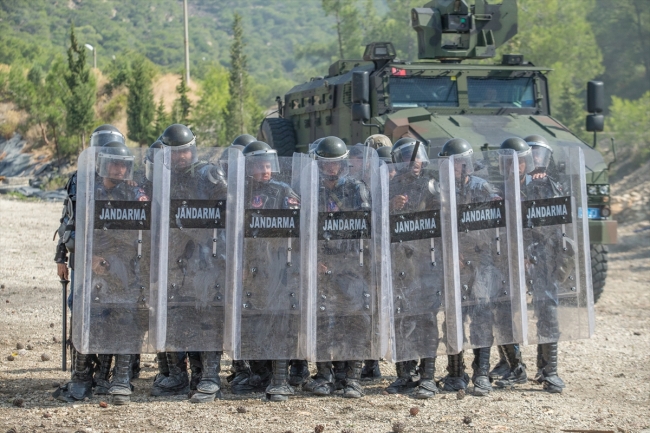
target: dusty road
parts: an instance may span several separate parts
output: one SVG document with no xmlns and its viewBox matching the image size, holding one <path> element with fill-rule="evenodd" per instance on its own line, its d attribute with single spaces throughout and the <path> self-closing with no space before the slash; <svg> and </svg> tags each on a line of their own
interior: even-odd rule
<svg viewBox="0 0 650 433">
<path fill-rule="evenodd" d="M 324 432 L 391 432 L 395 423 L 402 423 L 404 432 L 461 431 L 604 431 L 623 432 L 650 429 L 650 222 L 620 227 L 620 242 L 610 256 L 610 273 L 604 293 L 596 308 L 596 333 L 593 339 L 563 343 L 560 347 L 560 374 L 568 386 L 562 395 L 550 395 L 531 382 L 508 391 L 496 391 L 486 397 L 467 397 L 459 401 L 453 394 L 439 396 L 424 402 L 404 396 L 385 396 L 380 392 L 394 377 L 394 368 L 386 363 L 381 364 L 385 379 L 367 383 L 367 397 L 353 401 L 336 396 L 328 398 L 312 398 L 300 392 L 286 403 L 265 403 L 261 393 L 245 399 L 233 396 L 225 385 L 224 399 L 206 405 L 194 405 L 181 398 L 149 398 L 148 393 L 155 372 L 152 355 L 143 356 L 144 368 L 140 379 L 135 381 L 136 391 L 129 406 L 100 408 L 100 397 L 73 405 L 55 401 L 49 397 L 55 386 L 66 381 L 70 374 L 61 371 L 60 345 L 52 340 L 60 337 L 60 285 L 55 274 L 53 234 L 60 214 L 60 204 L 0 199 L 0 431 L 24 432 L 205 431 L 234 432 L 313 432 L 316 425 L 324 425 Z M 525 347 L 524 356 L 532 377 L 535 366 L 535 347 Z M 9 361 L 6 356 L 17 352 L 16 343 L 33 346 Z M 440 359 L 436 376 L 443 376 L 446 360 Z M 408 415 L 411 407 L 419 407 L 417 416 Z M 14 399 L 23 399 L 23 407 L 13 406 Z M 51 360 L 41 361 L 41 354 L 48 354 Z"/>
</svg>

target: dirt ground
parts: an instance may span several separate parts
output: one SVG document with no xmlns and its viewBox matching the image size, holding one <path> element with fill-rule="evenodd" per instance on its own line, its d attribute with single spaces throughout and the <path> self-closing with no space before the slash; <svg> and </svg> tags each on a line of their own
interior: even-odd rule
<svg viewBox="0 0 650 433">
<path fill-rule="evenodd" d="M 495 391 L 486 397 L 467 396 L 459 400 L 455 394 L 443 394 L 425 402 L 404 396 L 382 395 L 381 390 L 394 379 L 395 371 L 392 365 L 382 362 L 383 379 L 366 383 L 366 398 L 350 401 L 339 396 L 313 398 L 300 391 L 286 403 L 266 403 L 261 393 L 246 398 L 236 397 L 224 385 L 224 399 L 197 406 L 182 398 L 150 398 L 148 394 L 155 371 L 152 355 L 143 355 L 144 368 L 129 406 L 114 406 L 104 397 L 96 397 L 77 404 L 67 404 L 53 400 L 50 396 L 55 387 L 68 379 L 69 373 L 61 371 L 60 336 L 61 287 L 55 274 L 53 233 L 60 215 L 61 204 L 0 199 L 0 431 L 22 432 L 207 431 L 232 432 L 313 432 L 317 425 L 324 425 L 324 432 L 392 432 L 400 422 L 404 432 L 459 431 L 530 431 L 635 432 L 650 428 L 650 222 L 644 221 L 620 227 L 620 243 L 611 249 L 607 286 L 596 308 L 596 333 L 592 339 L 562 343 L 560 347 L 560 374 L 568 386 L 563 394 L 548 394 L 532 381 L 513 390 Z M 524 357 L 531 375 L 535 374 L 535 347 L 524 347 Z M 446 359 L 438 361 L 436 376 L 444 375 Z M 33 348 L 18 353 L 17 342 Z M 420 408 L 416 417 L 408 413 L 412 407 Z M 15 407 L 16 399 L 23 399 L 22 407 Z M 109 402 L 107 409 L 99 407 L 101 401 Z M 224 361 L 221 368 L 227 370 L 230 362 Z M 13 362 L 6 358 L 14 352 Z M 51 358 L 42 362 L 42 354 Z M 498 357 L 493 349 L 493 363 Z"/>
</svg>

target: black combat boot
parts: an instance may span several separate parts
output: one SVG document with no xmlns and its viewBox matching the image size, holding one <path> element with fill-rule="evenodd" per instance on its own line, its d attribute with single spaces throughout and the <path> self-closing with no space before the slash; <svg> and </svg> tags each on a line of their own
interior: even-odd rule
<svg viewBox="0 0 650 433">
<path fill-rule="evenodd" d="M 180 352 L 164 352 L 165 362 L 160 361 L 161 354 L 159 354 L 159 374 L 157 375 L 150 393 L 153 396 L 167 396 L 187 394 L 189 391 L 189 381 L 184 353 Z"/>
<path fill-rule="evenodd" d="M 362 398 L 365 394 L 360 384 L 361 374 L 363 365 L 363 361 L 347 361 L 347 371 L 346 378 L 344 382 L 343 397 L 348 398 Z"/>
<path fill-rule="evenodd" d="M 169 376 L 169 371 L 166 354 L 165 352 L 159 352 L 156 354 L 157 360 L 157 364 L 158 372 L 154 378 L 154 382 L 151 389 L 150 394 L 152 396 L 160 396 L 160 393 L 162 390 L 159 385 L 161 381 L 165 378 Z"/>
<path fill-rule="evenodd" d="M 308 381 L 310 376 L 308 362 L 305 360 L 290 360 L 290 366 L 289 377 L 288 381 L 291 386 L 300 386 Z"/>
<path fill-rule="evenodd" d="M 334 382 L 335 390 L 340 390 L 344 389 L 345 385 L 345 380 L 347 376 L 348 365 L 346 361 L 332 361 L 335 382 Z"/>
<path fill-rule="evenodd" d="M 92 375 L 93 367 L 90 359 L 90 355 L 84 355 L 75 350 L 74 353 L 74 369 L 72 373 L 70 382 L 59 388 L 51 395 L 60 401 L 71 402 L 78 401 L 92 397 L 92 388 L 93 380 Z"/>
<path fill-rule="evenodd" d="M 490 362 L 489 363 L 490 353 L 490 347 L 474 349 L 474 360 L 472 364 L 473 372 L 472 381 L 474 384 L 474 389 L 473 394 L 476 396 L 486 396 L 492 389 L 488 374 L 489 374 Z"/>
<path fill-rule="evenodd" d="M 99 356 L 99 370 L 96 372 L 94 377 L 95 381 L 94 395 L 103 395 L 107 394 L 110 387 L 110 378 L 111 366 L 113 355 L 108 355 L 104 354 Z"/>
<path fill-rule="evenodd" d="M 190 391 L 196 391 L 198 385 L 202 378 L 202 369 L 201 352 L 187 352 L 187 358 L 190 369 L 190 378 L 189 383 Z"/>
<path fill-rule="evenodd" d="M 495 385 L 500 388 L 513 386 L 516 384 L 525 384 L 527 380 L 526 366 L 523 362 L 519 345 L 509 344 L 511 345 L 500 346 L 507 360 L 509 367 L 509 371 L 499 380 L 495 381 Z"/>
<path fill-rule="evenodd" d="M 543 354 L 542 345 L 538 343 L 537 348 L 537 359 L 536 363 L 537 367 L 537 372 L 534 379 L 537 383 L 541 384 L 543 381 L 543 371 L 545 364 Z"/>
<path fill-rule="evenodd" d="M 202 366 L 201 381 L 197 384 L 196 392 L 191 396 L 190 401 L 194 403 L 209 402 L 214 401 L 215 398 L 222 398 L 221 383 L 219 375 L 220 369 L 220 363 L 222 352 L 211 352 L 200 352 L 200 357 Z"/>
<path fill-rule="evenodd" d="M 499 362 L 495 366 L 490 372 L 489 375 L 490 379 L 494 380 L 499 379 L 503 377 L 510 372 L 510 367 L 503 352 L 503 346 L 497 346 L 497 350 L 499 354 Z"/>
<path fill-rule="evenodd" d="M 458 353 L 460 354 L 452 355 L 448 355 L 448 365 L 447 367 L 448 375 L 443 378 L 441 382 L 442 383 L 441 390 L 447 392 L 456 392 L 460 390 L 466 390 L 469 382 L 469 377 L 465 372 L 465 368 L 463 352 Z"/>
<path fill-rule="evenodd" d="M 135 354 L 132 363 L 132 368 L 131 366 L 132 371 L 131 375 L 132 379 L 138 379 L 140 374 L 141 368 L 141 355 L 139 354 Z"/>
<path fill-rule="evenodd" d="M 288 362 L 285 360 L 276 360 L 272 362 L 273 372 L 271 382 L 266 389 L 266 396 L 269 401 L 287 401 L 289 396 L 294 394 L 294 389 L 289 384 L 287 380 L 287 370 Z"/>
<path fill-rule="evenodd" d="M 234 394 L 243 394 L 263 391 L 270 382 L 271 374 L 271 370 L 269 365 L 270 361 L 235 361 L 233 364 L 235 368 L 235 373 L 227 378 L 231 384 L 231 389 Z"/>
<path fill-rule="evenodd" d="M 435 368 L 435 362 L 436 358 L 423 358 L 420 367 L 420 378 L 417 389 L 414 394 L 414 397 L 420 399 L 426 399 L 434 397 L 439 391 L 434 380 Z"/>
<path fill-rule="evenodd" d="M 414 379 L 417 375 L 417 360 L 412 360 L 408 361 L 401 361 L 396 363 L 397 379 L 384 390 L 390 394 L 395 394 L 405 392 L 411 388 L 415 387 L 418 382 Z"/>
<path fill-rule="evenodd" d="M 541 374 L 536 380 L 543 385 L 545 390 L 551 393 L 561 393 L 566 386 L 562 379 L 557 375 L 558 353 L 558 343 L 546 343 L 537 346 L 541 348 L 542 360 L 543 364 Z"/>
<path fill-rule="evenodd" d="M 130 403 L 130 396 L 133 391 L 133 385 L 131 384 L 132 366 L 134 359 L 134 355 L 119 354 L 115 356 L 115 364 L 113 378 L 109 390 L 109 394 L 113 396 L 113 405 L 124 405 Z"/>
<path fill-rule="evenodd" d="M 361 380 L 370 380 L 382 378 L 378 360 L 365 360 L 363 368 L 361 374 Z"/>
<path fill-rule="evenodd" d="M 303 386 L 303 389 L 316 395 L 324 396 L 325 395 L 330 395 L 334 390 L 334 374 L 332 368 L 332 362 L 316 362 L 317 370 L 317 374 Z"/>
</svg>

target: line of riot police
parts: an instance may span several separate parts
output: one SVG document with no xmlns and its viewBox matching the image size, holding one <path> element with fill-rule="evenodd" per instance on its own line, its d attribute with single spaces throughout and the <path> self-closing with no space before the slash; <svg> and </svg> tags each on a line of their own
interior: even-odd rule
<svg viewBox="0 0 650 433">
<path fill-rule="evenodd" d="M 198 147 L 190 128 L 175 123 L 146 151 L 125 147 L 123 135 L 107 124 L 91 135 L 91 147 L 80 154 L 77 171 L 68 184 L 69 198 L 65 203 L 56 258 L 60 279 L 68 279 L 66 261 L 74 271 L 71 290 L 73 365 L 72 380 L 54 393 L 59 400 L 76 401 L 94 394 L 112 394 L 114 404 L 128 403 L 139 368 L 139 353 L 156 353 L 158 369 L 150 394 L 156 396 L 188 394 L 191 402 L 206 402 L 221 397 L 220 365 L 224 350 L 234 360 L 228 380 L 232 393 L 264 392 L 268 401 L 285 401 L 298 385 L 315 395 L 330 395 L 341 389 L 343 398 L 363 397 L 362 380 L 380 377 L 379 358 L 396 362 L 397 379 L 385 390 L 389 393 L 410 393 L 416 398 L 431 398 L 441 391 L 465 390 L 471 382 L 465 371 L 463 350 L 473 349 L 473 394 L 486 396 L 493 386 L 508 387 L 528 380 L 519 345 L 538 344 L 537 379 L 549 392 L 561 392 L 565 385 L 557 374 L 557 341 L 589 337 L 593 332 L 593 304 L 590 275 L 583 160 L 581 150 L 564 146 L 553 150 L 541 136 L 506 139 L 498 149 L 475 155 L 469 142 L 459 138 L 449 140 L 435 158 L 428 154 L 427 143 L 404 137 L 391 146 L 387 136 L 370 136 L 364 145 L 348 146 L 337 137 L 325 137 L 310 145 L 309 153 L 280 158 L 274 149 L 250 136 L 239 136 L 229 148 Z M 448 355 L 447 375 L 438 381 L 434 378 L 436 357 Z M 500 362 L 490 371 L 490 347 L 499 346 Z M 316 362 L 316 375 L 310 377 L 308 361 Z"/>
</svg>

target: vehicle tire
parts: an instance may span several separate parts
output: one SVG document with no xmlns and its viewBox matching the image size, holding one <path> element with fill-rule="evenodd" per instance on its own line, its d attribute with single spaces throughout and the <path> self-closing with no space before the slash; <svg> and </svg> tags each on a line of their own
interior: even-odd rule
<svg viewBox="0 0 650 433">
<path fill-rule="evenodd" d="M 604 290 L 608 268 L 608 248 L 606 245 L 596 244 L 591 244 L 590 247 L 591 261 L 594 304 L 598 301 Z"/>
<path fill-rule="evenodd" d="M 278 156 L 293 156 L 293 153 L 296 152 L 296 136 L 293 127 L 293 123 L 291 120 L 282 118 L 264 118 L 257 135 L 258 140 L 264 141 L 277 151 Z"/>
</svg>

